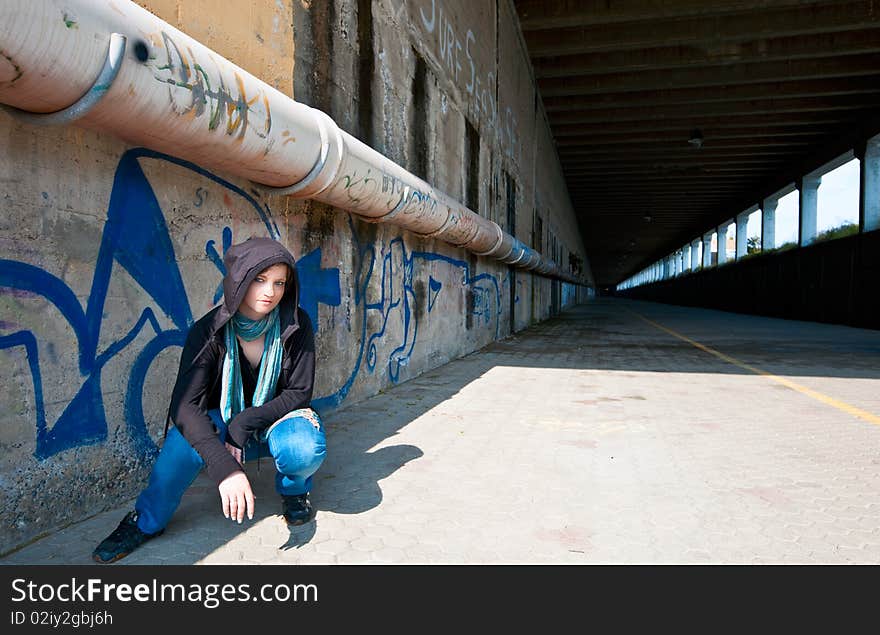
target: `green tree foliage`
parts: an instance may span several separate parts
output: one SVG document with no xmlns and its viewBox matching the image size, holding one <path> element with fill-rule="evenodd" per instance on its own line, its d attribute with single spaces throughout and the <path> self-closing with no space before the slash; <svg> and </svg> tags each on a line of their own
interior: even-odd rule
<svg viewBox="0 0 880 635">
<path fill-rule="evenodd" d="M 817 242 L 850 236 L 858 233 L 858 225 L 854 223 L 846 223 L 837 227 L 831 228 L 818 233 L 815 240 Z"/>
</svg>

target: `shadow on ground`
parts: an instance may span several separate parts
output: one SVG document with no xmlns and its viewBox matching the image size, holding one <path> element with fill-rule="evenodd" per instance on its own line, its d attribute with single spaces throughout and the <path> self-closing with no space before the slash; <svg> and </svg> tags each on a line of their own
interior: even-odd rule
<svg viewBox="0 0 880 635">
<path fill-rule="evenodd" d="M 315 535 L 323 512 L 358 514 L 378 507 L 383 498 L 380 482 L 411 461 L 420 460 L 424 451 L 412 444 L 388 445 L 388 441 L 415 419 L 446 400 L 496 366 L 532 367 L 540 357 L 540 366 L 557 368 L 654 372 L 745 374 L 749 372 L 670 334 L 669 330 L 771 373 L 785 375 L 880 378 L 880 332 L 814 323 L 798 322 L 619 299 L 601 299 L 569 310 L 555 317 L 370 398 L 324 415 L 328 449 L 327 460 L 314 478 L 312 501 L 319 517 L 300 527 L 286 528 L 282 538 L 268 547 L 291 550 L 309 543 Z M 280 499 L 274 490 L 274 467 L 270 458 L 245 465 L 257 497 L 255 518 L 240 525 L 223 518 L 215 487 L 202 475 L 188 491 L 164 535 L 147 544 L 121 562 L 127 564 L 193 564 L 231 542 L 256 522 L 269 521 L 283 526 Z M 43 557 L 31 561 L 51 565 L 53 551 L 66 554 L 64 563 L 89 564 L 92 548 L 115 527 L 127 509 L 119 508 L 82 521 L 74 538 L 66 531 L 44 538 Z M 0 560 L 1 564 L 28 564 L 29 546 Z"/>
</svg>

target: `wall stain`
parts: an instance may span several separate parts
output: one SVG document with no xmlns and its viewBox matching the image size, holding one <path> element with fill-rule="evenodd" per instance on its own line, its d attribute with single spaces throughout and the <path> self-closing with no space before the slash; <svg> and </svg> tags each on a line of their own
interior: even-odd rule
<svg viewBox="0 0 880 635">
<path fill-rule="evenodd" d="M 305 224 L 303 228 L 303 250 L 309 250 L 313 249 L 333 237 L 336 217 L 342 212 L 331 206 L 314 200 L 305 200 L 302 205 L 301 212 L 305 218 Z"/>
</svg>

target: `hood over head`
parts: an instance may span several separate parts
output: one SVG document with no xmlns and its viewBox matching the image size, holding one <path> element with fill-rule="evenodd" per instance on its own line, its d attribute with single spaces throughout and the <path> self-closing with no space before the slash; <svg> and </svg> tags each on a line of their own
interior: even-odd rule
<svg viewBox="0 0 880 635">
<path fill-rule="evenodd" d="M 299 280 L 294 257 L 282 243 L 270 238 L 254 237 L 230 247 L 223 258 L 226 272 L 223 282 L 223 305 L 220 310 L 219 324 L 223 324 L 233 316 L 245 297 L 250 284 L 258 274 L 273 265 L 280 263 L 287 264 L 290 269 L 290 277 L 283 296 L 278 306 L 281 313 L 291 313 L 293 325 L 298 325 L 296 308 L 299 300 Z"/>
</svg>

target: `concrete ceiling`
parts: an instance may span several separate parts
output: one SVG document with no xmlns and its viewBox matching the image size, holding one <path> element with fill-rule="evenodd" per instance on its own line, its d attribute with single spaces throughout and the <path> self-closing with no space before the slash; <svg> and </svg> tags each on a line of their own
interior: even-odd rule
<svg viewBox="0 0 880 635">
<path fill-rule="evenodd" d="M 614 285 L 738 213 L 880 130 L 880 1 L 725 0 L 514 0 L 545 108 L 555 140 L 596 283 L 601 287 Z M 698 131 L 703 140 L 700 147 L 688 141 Z"/>
</svg>

